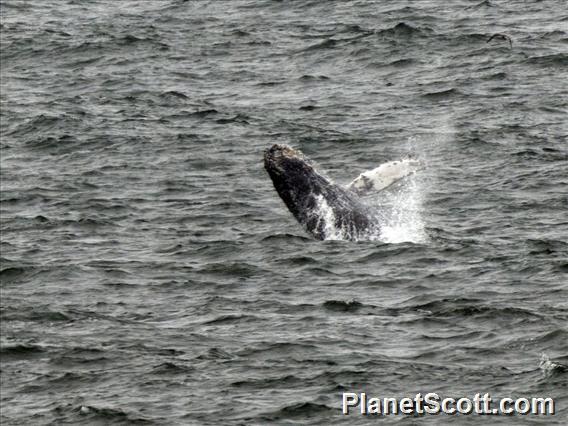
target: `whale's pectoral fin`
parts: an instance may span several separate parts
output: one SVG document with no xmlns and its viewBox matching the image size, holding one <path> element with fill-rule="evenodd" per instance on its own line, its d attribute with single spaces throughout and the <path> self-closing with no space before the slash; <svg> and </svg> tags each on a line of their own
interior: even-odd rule
<svg viewBox="0 0 568 426">
<path fill-rule="evenodd" d="M 416 160 L 407 159 L 403 160 L 395 161 L 385 163 L 374 169 L 362 173 L 347 186 L 348 189 L 353 191 L 360 195 L 365 195 L 373 191 L 379 191 L 384 189 L 403 178 L 415 172 L 421 167 L 421 163 Z"/>
</svg>

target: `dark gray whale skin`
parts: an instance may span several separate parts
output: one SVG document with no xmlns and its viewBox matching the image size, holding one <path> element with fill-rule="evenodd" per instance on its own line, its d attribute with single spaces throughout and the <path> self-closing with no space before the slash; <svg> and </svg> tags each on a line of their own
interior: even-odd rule
<svg viewBox="0 0 568 426">
<path fill-rule="evenodd" d="M 379 229 L 379 221 L 369 207 L 364 204 L 355 193 L 331 182 L 315 170 L 310 160 L 300 152 L 286 145 L 275 144 L 264 152 L 264 166 L 272 181 L 277 192 L 290 211 L 307 232 L 320 241 L 329 236 L 329 225 L 341 232 L 341 239 L 353 240 L 365 239 L 366 235 Z M 331 217 L 325 215 L 321 208 L 322 198 L 333 212 Z M 331 219 L 334 223 L 326 224 Z"/>
</svg>

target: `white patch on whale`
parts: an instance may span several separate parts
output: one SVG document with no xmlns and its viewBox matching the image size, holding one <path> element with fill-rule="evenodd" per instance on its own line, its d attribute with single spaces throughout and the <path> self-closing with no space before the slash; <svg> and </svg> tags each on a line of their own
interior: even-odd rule
<svg viewBox="0 0 568 426">
<path fill-rule="evenodd" d="M 318 218 L 318 227 L 322 226 L 325 240 L 346 240 L 344 230 L 335 226 L 336 218 L 333 209 L 329 205 L 324 197 L 320 194 L 315 197 L 316 203 L 312 213 Z"/>
<path fill-rule="evenodd" d="M 417 171 L 420 167 L 420 161 L 409 159 L 402 159 L 404 160 L 393 161 L 382 164 L 376 168 L 362 173 L 346 187 L 360 195 L 365 195 L 372 191 L 379 191 L 384 189 L 403 178 Z"/>
<path fill-rule="evenodd" d="M 328 240 L 339 241 L 343 240 L 348 241 L 371 241 L 380 240 L 381 236 L 379 228 L 373 227 L 369 227 L 364 233 L 358 232 L 350 225 L 344 222 L 342 226 L 337 226 L 338 222 L 334 211 L 322 194 L 315 196 L 315 205 L 310 213 L 317 218 L 317 227 L 322 229 L 323 239 Z"/>
</svg>

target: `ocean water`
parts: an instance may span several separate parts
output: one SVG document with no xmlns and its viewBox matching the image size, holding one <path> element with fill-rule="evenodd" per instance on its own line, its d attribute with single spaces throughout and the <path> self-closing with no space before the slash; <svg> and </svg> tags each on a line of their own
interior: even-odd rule
<svg viewBox="0 0 568 426">
<path fill-rule="evenodd" d="M 565 0 L 349 1 L 1 0 L 1 34 L 1 420 L 3 425 L 85 424 L 262 425 L 271 423 L 304 425 L 357 424 L 567 424 L 568 397 L 568 7 Z M 286 209 L 262 166 L 263 150 L 277 142 L 299 148 L 338 184 L 346 184 L 363 171 L 400 158 L 418 158 L 425 166 L 417 174 L 366 200 L 390 213 L 379 238 L 367 241 L 313 241 Z M 493 397 L 555 397 L 557 412 L 554 416 L 395 416 L 376 418 L 341 414 L 342 392 L 362 392 L 381 397 L 412 396 L 418 392 L 457 397 L 488 393 Z M 494 33 L 507 33 L 513 42 L 497 39 L 486 42 Z"/>
</svg>

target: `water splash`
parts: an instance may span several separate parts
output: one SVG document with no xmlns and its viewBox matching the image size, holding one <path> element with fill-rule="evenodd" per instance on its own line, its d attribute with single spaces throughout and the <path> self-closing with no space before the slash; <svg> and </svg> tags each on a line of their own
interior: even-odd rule
<svg viewBox="0 0 568 426">
<path fill-rule="evenodd" d="M 381 205 L 388 204 L 390 208 L 385 211 L 384 217 L 379 239 L 386 243 L 401 243 L 405 242 L 420 243 L 425 243 L 428 239 L 423 214 L 424 191 L 420 182 L 422 182 L 417 174 L 413 174 L 400 183 L 396 190 L 389 193 L 381 193 L 380 196 L 386 198 L 380 202 Z"/>
<path fill-rule="evenodd" d="M 563 372 L 568 371 L 568 366 L 552 361 L 550 359 L 548 355 L 544 353 L 541 353 L 540 364 L 539 362 L 539 367 L 543 373 L 544 377 L 549 378 L 553 376 L 555 372 Z"/>
<path fill-rule="evenodd" d="M 412 174 L 396 184 L 394 189 L 383 191 L 366 200 L 376 211 L 381 227 L 368 229 L 366 233 L 357 232 L 351 227 L 345 225 L 339 226 L 333 209 L 322 195 L 315 196 L 316 204 L 311 213 L 318 219 L 317 228 L 322 230 L 324 240 L 378 241 L 386 243 L 401 243 L 405 242 L 420 243 L 426 242 L 428 238 L 423 217 L 423 211 L 422 207 L 424 195 L 421 180 L 416 174 Z"/>
</svg>

